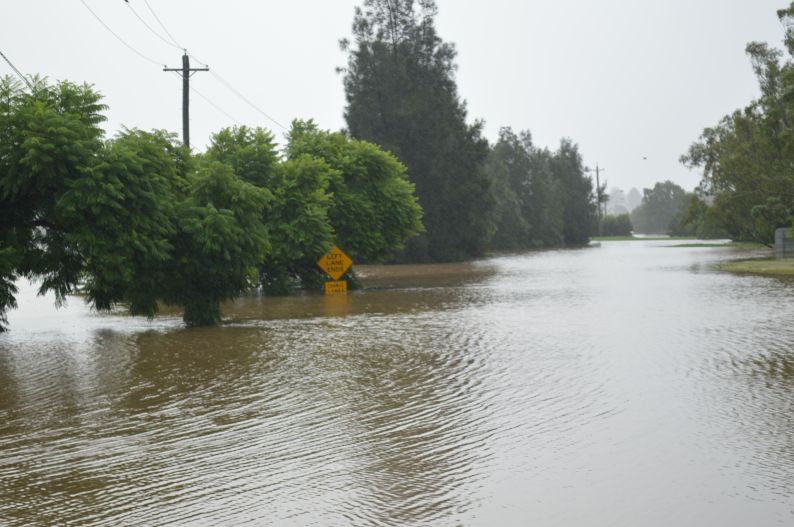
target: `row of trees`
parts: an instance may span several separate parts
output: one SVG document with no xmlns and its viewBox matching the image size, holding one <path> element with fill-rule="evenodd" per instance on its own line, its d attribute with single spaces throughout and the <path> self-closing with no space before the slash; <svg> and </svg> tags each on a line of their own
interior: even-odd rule
<svg viewBox="0 0 794 527">
<path fill-rule="evenodd" d="M 699 188 L 700 200 L 691 204 L 689 220 L 721 229 L 734 239 L 772 243 L 775 228 L 789 226 L 794 210 L 794 80 L 794 1 L 788 8 L 779 10 L 777 14 L 786 30 L 784 42 L 788 56 L 764 43 L 750 43 L 746 49 L 760 86 L 761 96 L 747 106 L 723 118 L 716 126 L 705 129 L 698 142 L 692 145 L 682 160 L 687 166 L 703 169 L 703 178 Z"/>
<path fill-rule="evenodd" d="M 307 285 L 320 280 L 314 262 L 336 241 L 356 259 L 381 261 L 402 248 L 405 241 L 421 231 L 421 211 L 403 165 L 390 154 L 369 143 L 349 139 L 343 134 L 320 131 L 312 122 L 294 122 L 284 157 L 279 156 L 271 134 L 261 129 L 238 128 L 219 131 L 206 153 L 195 155 L 177 143 L 171 133 L 128 130 L 105 142 L 100 125 L 104 120 L 102 99 L 90 86 L 36 81 L 31 94 L 22 90 L 20 84 L 7 77 L 0 80 L 0 331 L 5 329 L 7 309 L 15 307 L 15 282 L 22 277 L 41 280 L 40 292 L 54 292 L 59 303 L 79 287 L 96 310 L 105 310 L 123 302 L 132 314 L 154 316 L 160 304 L 183 306 L 187 325 L 210 325 L 220 321 L 220 303 L 260 286 L 270 292 L 284 292 L 292 285 Z"/>
<path fill-rule="evenodd" d="M 498 143 L 491 148 L 482 134 L 482 121 L 468 123 L 465 103 L 459 97 L 454 76 L 456 49 L 437 35 L 434 22 L 437 10 L 434 0 L 365 0 L 355 13 L 352 42 L 343 39 L 341 48 L 349 53 L 347 67 L 343 69 L 346 98 L 345 116 L 349 135 L 381 145 L 405 163 L 424 212 L 425 233 L 411 241 L 399 260 L 416 262 L 456 260 L 480 256 L 490 249 L 512 249 L 586 243 L 594 230 L 596 209 L 590 177 L 586 177 L 577 147 L 569 141 L 563 141 L 556 153 L 534 147 L 528 133 L 502 129 Z"/>
<path fill-rule="evenodd" d="M 495 250 L 513 250 L 554 246 L 587 244 L 596 224 L 596 205 L 593 199 L 593 187 L 590 178 L 586 176 L 577 146 L 564 139 L 556 152 L 534 146 L 529 132 L 514 133 L 510 128 L 500 130 L 499 140 L 492 149 L 486 163 L 486 172 L 491 180 L 491 193 L 494 198 L 494 220 L 495 232 L 490 245 Z"/>
<path fill-rule="evenodd" d="M 183 306 L 185 323 L 192 325 L 216 324 L 220 319 L 220 303 L 258 287 L 269 293 L 284 293 L 295 287 L 315 287 L 322 279 L 314 263 L 335 241 L 359 261 L 436 261 L 459 260 L 483 255 L 487 250 L 585 244 L 595 228 L 595 201 L 592 182 L 586 175 L 577 146 L 565 139 L 555 152 L 533 146 L 529 133 L 504 129 L 493 147 L 482 135 L 482 122 L 468 123 L 466 108 L 456 92 L 454 46 L 439 39 L 433 23 L 437 10 L 434 0 L 366 0 L 353 19 L 354 43 L 342 42 L 350 57 L 344 74 L 346 133 L 321 132 L 312 122 L 293 122 L 283 154 L 278 152 L 270 132 L 244 127 L 221 130 L 204 153 L 194 154 L 165 132 L 126 131 L 106 141 L 100 127 L 106 107 L 92 88 L 64 82 L 53 86 L 39 80 L 28 94 L 9 78 L 0 81 L 0 328 L 4 327 L 6 311 L 15 305 L 15 282 L 21 277 L 41 279 L 41 292 L 53 291 L 59 302 L 79 287 L 97 310 L 124 303 L 132 314 L 152 316 L 161 303 Z"/>
</svg>

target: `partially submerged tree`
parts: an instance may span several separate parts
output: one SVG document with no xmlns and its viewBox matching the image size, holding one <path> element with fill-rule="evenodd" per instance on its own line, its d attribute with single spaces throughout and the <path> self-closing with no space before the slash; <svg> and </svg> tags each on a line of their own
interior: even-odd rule
<svg viewBox="0 0 794 527">
<path fill-rule="evenodd" d="M 267 294 L 284 294 L 297 287 L 316 287 L 325 277 L 316 267 L 316 262 L 335 242 L 357 261 L 380 262 L 402 249 L 407 240 L 422 231 L 421 212 L 412 185 L 405 176 L 405 167 L 391 155 L 369 143 L 350 139 L 343 134 L 320 131 L 312 121 L 295 121 L 287 136 L 286 159 L 278 163 L 272 136 L 260 129 L 235 128 L 223 130 L 214 136 L 210 147 L 204 157 L 231 165 L 239 177 L 267 189 L 274 198 L 262 217 L 268 228 L 271 247 L 259 266 L 260 282 Z"/>
<path fill-rule="evenodd" d="M 220 322 L 220 302 L 237 297 L 252 286 L 253 271 L 269 247 L 261 212 L 271 199 L 269 193 L 235 177 L 230 166 L 209 162 L 195 167 L 189 152 L 165 132 L 124 131 L 112 140 L 102 142 L 100 96 L 88 85 L 79 86 L 66 82 L 51 86 L 39 80 L 31 93 L 24 93 L 18 84 L 6 78 L 0 82 L 0 179 L 0 249 L 2 280 L 0 314 L 13 307 L 14 281 L 21 277 L 41 280 L 40 293 L 54 292 L 58 303 L 80 286 L 95 309 L 106 310 L 119 303 L 126 304 L 131 314 L 153 316 L 160 302 L 182 306 L 187 325 L 204 325 Z"/>
<path fill-rule="evenodd" d="M 423 231 L 422 220 L 422 210 L 414 193 L 416 187 L 406 177 L 406 167 L 392 155 L 369 142 L 350 139 L 343 134 L 319 130 L 312 121 L 295 121 L 288 135 L 287 156 L 290 161 L 308 157 L 324 161 L 331 169 L 329 187 L 332 198 L 328 214 L 337 243 L 353 258 L 369 262 L 381 262 L 389 258 L 402 249 L 407 241 Z"/>
</svg>

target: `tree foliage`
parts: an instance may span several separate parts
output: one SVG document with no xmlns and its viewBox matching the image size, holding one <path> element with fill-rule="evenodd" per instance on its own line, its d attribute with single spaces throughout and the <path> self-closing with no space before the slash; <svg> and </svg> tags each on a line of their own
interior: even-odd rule
<svg viewBox="0 0 794 527">
<path fill-rule="evenodd" d="M 252 272 L 268 248 L 268 235 L 260 216 L 270 199 L 269 193 L 235 177 L 231 167 L 212 161 L 196 166 L 188 150 L 176 144 L 173 136 L 164 132 L 125 131 L 109 141 L 102 141 L 100 96 L 88 85 L 79 86 L 66 82 L 51 86 L 39 80 L 30 95 L 9 79 L 0 82 L 0 128 L 2 132 L 0 187 L 3 216 L 2 228 L 3 310 L 12 307 L 13 283 L 19 276 L 41 280 L 40 293 L 54 291 L 59 302 L 80 287 L 94 308 L 104 310 L 123 302 L 132 314 L 154 316 L 160 303 L 182 306 L 187 325 L 216 324 L 220 319 L 219 303 L 241 294 L 251 286 Z"/>
<path fill-rule="evenodd" d="M 636 232 L 646 234 L 660 234 L 665 235 L 670 234 L 674 226 L 674 222 L 678 217 L 679 213 L 688 206 L 689 196 L 683 188 L 670 181 L 656 183 L 652 189 L 644 189 L 642 204 L 631 212 L 631 222 Z"/>
<path fill-rule="evenodd" d="M 332 199 L 328 214 L 337 242 L 352 257 L 360 261 L 381 262 L 393 256 L 396 251 L 402 250 L 407 240 L 422 232 L 422 210 L 414 194 L 415 186 L 406 177 L 406 167 L 392 155 L 369 142 L 350 139 L 343 134 L 319 130 L 312 121 L 295 121 L 288 135 L 287 158 L 291 160 L 309 157 L 322 160 L 331 168 L 329 186 Z"/>
<path fill-rule="evenodd" d="M 287 289 L 291 280 L 317 277 L 313 263 L 336 241 L 349 244 L 352 253 L 376 262 L 402 247 L 406 239 L 421 230 L 421 212 L 403 166 L 390 155 L 369 144 L 321 131 L 309 123 L 296 123 L 290 135 L 289 159 L 281 160 L 269 131 L 240 127 L 220 131 L 205 154 L 198 156 L 176 143 L 174 135 L 161 131 L 125 130 L 112 139 L 103 141 L 101 96 L 89 86 L 64 82 L 52 86 L 38 79 L 31 94 L 23 91 L 19 84 L 6 77 L 0 80 L 0 331 L 7 326 L 7 310 L 15 307 L 16 281 L 24 277 L 40 281 L 40 293 L 54 292 L 59 303 L 79 288 L 94 308 L 104 311 L 123 303 L 132 315 L 154 316 L 161 304 L 182 306 L 186 325 L 211 325 L 221 321 L 220 304 L 262 285 L 271 291 Z"/>
<path fill-rule="evenodd" d="M 705 129 L 698 142 L 692 145 L 682 161 L 689 166 L 701 168 L 704 172 L 699 192 L 708 198 L 709 214 L 732 238 L 772 243 L 775 228 L 790 225 L 794 198 L 794 166 L 791 162 L 794 152 L 794 66 L 791 59 L 794 54 L 794 1 L 788 8 L 779 10 L 778 15 L 785 28 L 785 44 L 789 58 L 784 59 L 784 53 L 759 42 L 749 43 L 746 49 L 759 84 L 761 96 L 746 107 L 723 118 L 716 126 Z"/>
<path fill-rule="evenodd" d="M 495 231 L 490 247 L 499 250 L 511 250 L 566 245 L 580 245 L 587 242 L 595 224 L 596 207 L 593 194 L 592 180 L 586 176 L 577 146 L 567 140 L 563 140 L 558 151 L 552 152 L 534 146 L 529 132 L 514 133 L 510 128 L 502 128 L 498 141 L 491 150 L 486 169 L 491 180 L 491 190 L 495 204 L 494 217 Z"/>
<path fill-rule="evenodd" d="M 619 214 L 617 215 L 605 215 L 601 220 L 600 234 L 603 236 L 629 236 L 632 234 L 633 228 L 629 214 Z"/>
<path fill-rule="evenodd" d="M 380 145 L 405 163 L 423 209 L 426 233 L 410 243 L 404 257 L 411 260 L 454 260 L 484 254 L 492 230 L 489 179 L 482 168 L 488 154 L 488 143 L 481 135 L 482 123 L 468 124 L 465 104 L 459 98 L 454 76 L 456 51 L 452 44 L 444 42 L 437 34 L 434 21 L 437 10 L 434 0 L 364 0 L 362 7 L 356 9 L 353 27 L 354 42 L 343 41 L 342 46 L 349 54 L 344 80 L 347 104 L 345 115 L 350 135 Z"/>
</svg>

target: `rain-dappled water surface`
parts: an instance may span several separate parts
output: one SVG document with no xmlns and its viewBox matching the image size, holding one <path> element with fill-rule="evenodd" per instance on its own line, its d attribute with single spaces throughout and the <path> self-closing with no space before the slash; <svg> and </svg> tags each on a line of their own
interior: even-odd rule
<svg viewBox="0 0 794 527">
<path fill-rule="evenodd" d="M 231 322 L 222 328 L 185 330 L 174 316 L 148 321 L 91 313 L 78 298 L 58 312 L 25 285 L 18 310 L 9 314 L 13 331 L 0 336 L 0 525 L 228 525 L 703 526 L 792 525 L 794 510 L 794 282 L 716 272 L 714 262 L 739 256 L 726 248 L 670 248 L 671 242 L 614 242 L 595 248 L 500 257 L 470 264 L 361 269 L 368 289 L 343 297 L 303 296 L 273 299 L 245 299 L 225 308 Z"/>
</svg>

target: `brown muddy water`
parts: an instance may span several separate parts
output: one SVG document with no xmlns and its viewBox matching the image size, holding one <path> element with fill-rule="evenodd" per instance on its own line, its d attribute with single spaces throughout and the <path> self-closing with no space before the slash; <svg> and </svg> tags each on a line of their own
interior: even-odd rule
<svg viewBox="0 0 794 527">
<path fill-rule="evenodd" d="M 725 248 L 671 248 L 672 242 L 612 242 L 596 248 L 498 257 L 470 264 L 359 269 L 369 289 L 341 297 L 311 295 L 273 299 L 245 299 L 225 308 L 230 323 L 215 329 L 185 330 L 175 315 L 152 321 L 90 312 L 78 298 L 58 312 L 25 283 L 18 310 L 10 313 L 12 331 L 0 336 L 0 526 L 233 525 L 318 526 L 794 526 L 794 282 L 720 273 L 713 264 L 742 255 Z"/>
</svg>

